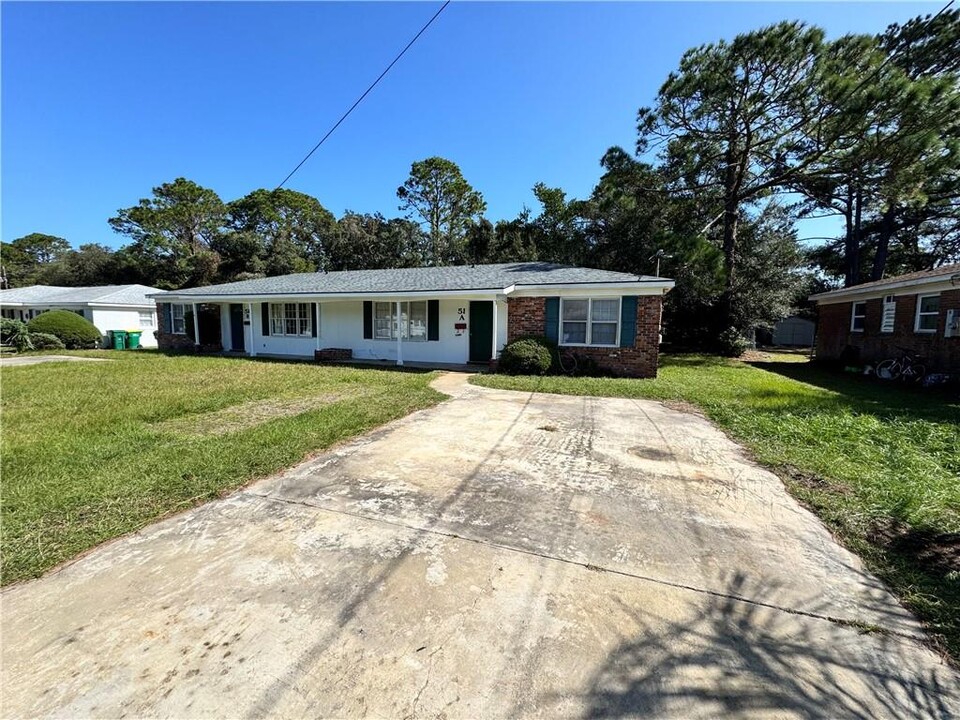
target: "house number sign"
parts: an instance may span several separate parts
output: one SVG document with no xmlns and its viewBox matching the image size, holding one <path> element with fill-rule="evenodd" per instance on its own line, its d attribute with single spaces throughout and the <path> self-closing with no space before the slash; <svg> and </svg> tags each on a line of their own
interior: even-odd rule
<svg viewBox="0 0 960 720">
<path fill-rule="evenodd" d="M 466 318 L 466 308 L 462 307 L 457 308 L 458 318 L 454 326 L 456 336 L 462 336 L 467 327 Z"/>
</svg>

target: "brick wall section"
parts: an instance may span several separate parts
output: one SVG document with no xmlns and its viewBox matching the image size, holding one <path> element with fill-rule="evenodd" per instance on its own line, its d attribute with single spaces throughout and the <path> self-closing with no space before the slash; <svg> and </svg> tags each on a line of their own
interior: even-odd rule
<svg viewBox="0 0 960 720">
<path fill-rule="evenodd" d="M 850 332 L 852 302 L 823 305 L 819 306 L 816 353 L 819 359 L 836 359 L 848 345 L 859 349 L 861 362 L 876 362 L 886 358 L 900 356 L 902 346 L 923 357 L 928 371 L 960 372 L 960 337 L 944 337 L 947 309 L 960 310 L 960 289 L 941 291 L 938 327 L 936 333 L 915 333 L 914 328 L 916 313 L 917 294 L 895 295 L 896 307 L 893 333 L 880 333 L 883 299 L 879 298 L 867 300 L 864 331 Z"/>
<path fill-rule="evenodd" d="M 192 335 L 184 334 L 176 334 L 164 332 L 166 304 L 157 302 L 158 329 L 154 333 L 158 343 L 158 349 L 165 350 L 211 352 L 222 352 L 222 345 L 218 343 L 205 343 L 198 348 Z"/>
<path fill-rule="evenodd" d="M 616 375 L 628 377 L 653 378 L 657 373 L 662 296 L 638 296 L 636 338 L 634 347 L 576 347 L 571 349 L 576 355 L 593 359 L 601 369 Z M 519 297 L 508 299 L 508 342 L 523 336 L 545 336 L 545 313 L 546 297 Z"/>
<path fill-rule="evenodd" d="M 348 348 L 327 348 L 314 350 L 314 359 L 319 362 L 334 362 L 347 361 L 352 359 L 352 349 Z"/>
</svg>

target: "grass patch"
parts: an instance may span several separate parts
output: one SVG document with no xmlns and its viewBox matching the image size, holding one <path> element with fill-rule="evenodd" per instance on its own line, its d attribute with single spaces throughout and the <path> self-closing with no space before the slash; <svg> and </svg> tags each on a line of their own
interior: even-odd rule
<svg viewBox="0 0 960 720">
<path fill-rule="evenodd" d="M 277 361 L 139 353 L 93 352 L 84 355 L 113 359 L 108 363 L 50 363 L 2 369 L 2 457 L 2 582 L 6 583 L 35 576 L 101 542 L 139 528 L 163 516 L 219 496 L 252 480 L 295 464 L 310 453 L 437 402 L 445 397 L 428 386 L 435 374 L 321 366 Z"/>
<path fill-rule="evenodd" d="M 748 363 L 701 356 L 664 356 L 657 380 L 595 378 L 476 376 L 471 382 L 495 388 L 565 394 L 656 399 L 678 407 L 695 407 L 748 448 L 760 462 L 778 472 L 793 495 L 816 512 L 841 541 L 860 556 L 928 626 L 956 660 L 960 657 L 960 403 L 894 386 L 879 386 L 860 377 L 831 374 L 793 355 Z"/>
</svg>

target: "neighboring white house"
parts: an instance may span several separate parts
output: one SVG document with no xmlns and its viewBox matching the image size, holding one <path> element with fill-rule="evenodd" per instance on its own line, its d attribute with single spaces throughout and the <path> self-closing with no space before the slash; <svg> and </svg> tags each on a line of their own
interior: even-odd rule
<svg viewBox="0 0 960 720">
<path fill-rule="evenodd" d="M 82 287 L 66 287 L 37 285 L 0 291 L 0 313 L 4 318 L 17 319 L 26 322 L 47 310 L 62 309 L 75 312 L 93 323 L 107 341 L 107 333 L 111 330 L 138 330 L 142 332 L 141 345 L 145 347 L 157 347 L 157 341 L 153 332 L 158 329 L 156 306 L 156 300 L 146 296 L 164 293 L 160 289 L 137 284 L 125 285 Z"/>
</svg>

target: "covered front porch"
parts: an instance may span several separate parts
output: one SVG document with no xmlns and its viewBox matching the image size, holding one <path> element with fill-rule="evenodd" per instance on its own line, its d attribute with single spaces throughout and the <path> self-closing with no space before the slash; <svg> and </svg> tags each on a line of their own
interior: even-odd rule
<svg viewBox="0 0 960 720">
<path fill-rule="evenodd" d="M 160 303 L 161 330 L 158 334 L 161 348 L 185 349 L 242 354 L 253 357 L 264 356 L 345 360 L 402 366 L 409 364 L 456 367 L 495 360 L 507 339 L 507 298 L 488 292 L 485 297 L 424 297 L 418 295 L 368 298 L 346 297 L 304 297 L 242 298 L 228 302 Z"/>
</svg>

